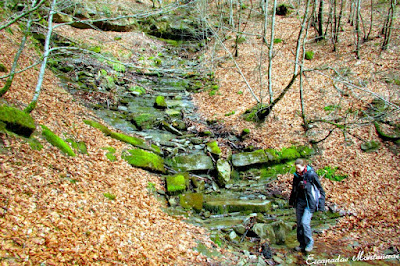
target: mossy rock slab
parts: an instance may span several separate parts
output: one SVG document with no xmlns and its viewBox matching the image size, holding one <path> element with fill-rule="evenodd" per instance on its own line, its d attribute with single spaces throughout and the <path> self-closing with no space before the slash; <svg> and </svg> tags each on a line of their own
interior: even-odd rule
<svg viewBox="0 0 400 266">
<path fill-rule="evenodd" d="M 6 129 L 19 135 L 26 137 L 30 137 L 35 130 L 36 129 L 35 122 L 29 114 L 22 111 L 16 108 L 6 105 L 0 105 L 0 121 L 4 123 Z"/>
<path fill-rule="evenodd" d="M 201 153 L 196 153 L 198 154 L 185 155 L 181 155 L 170 158 L 166 160 L 166 164 L 178 171 L 205 171 L 214 170 L 215 167 L 214 167 L 212 159 L 210 157 L 205 155 Z"/>
<path fill-rule="evenodd" d="M 164 159 L 154 153 L 145 151 L 141 149 L 132 149 L 127 151 L 129 152 L 122 155 L 122 157 L 126 161 L 133 166 L 147 170 L 155 172 L 159 172 L 163 173 L 167 172 L 164 166 Z"/>
<path fill-rule="evenodd" d="M 247 152 L 237 153 L 232 155 L 232 163 L 234 167 L 244 167 L 256 164 L 260 164 L 267 163 L 271 161 L 276 161 L 276 157 L 271 154 L 270 152 L 266 152 L 265 150 L 255 150 L 257 151 Z"/>
<path fill-rule="evenodd" d="M 49 143 L 58 148 L 64 153 L 70 156 L 76 156 L 76 155 L 72 149 L 67 143 L 54 133 L 48 128 L 46 126 L 42 125 L 43 130 L 42 133 L 42 134 L 46 139 Z"/>
<path fill-rule="evenodd" d="M 180 204 L 183 208 L 188 209 L 193 209 L 197 212 L 199 212 L 202 210 L 203 206 L 203 201 L 204 199 L 203 194 L 199 193 L 188 193 L 186 194 L 181 194 L 180 197 Z"/>
<path fill-rule="evenodd" d="M 221 214 L 235 212 L 245 212 L 250 211 L 248 212 L 263 213 L 268 212 L 271 208 L 271 201 L 267 200 L 243 200 L 229 199 L 225 200 L 221 199 L 212 200 L 213 199 L 206 201 L 203 205 L 204 209 L 209 211 L 213 213 Z"/>
<path fill-rule="evenodd" d="M 181 193 L 185 191 L 188 185 L 189 181 L 190 178 L 188 173 L 176 173 L 178 174 L 167 176 L 166 179 L 166 183 L 167 193 L 170 195 L 175 195 Z"/>
</svg>

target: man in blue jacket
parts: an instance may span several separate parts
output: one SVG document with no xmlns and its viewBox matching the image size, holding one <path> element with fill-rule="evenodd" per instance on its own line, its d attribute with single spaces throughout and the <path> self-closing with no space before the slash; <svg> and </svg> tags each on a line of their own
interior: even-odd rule
<svg viewBox="0 0 400 266">
<path fill-rule="evenodd" d="M 296 209 L 297 229 L 297 239 L 301 245 L 295 249 L 298 251 L 304 251 L 308 252 L 312 251 L 314 242 L 312 236 L 312 232 L 310 224 L 314 212 L 320 209 L 324 212 L 325 206 L 325 193 L 322 187 L 318 176 L 312 167 L 308 165 L 304 159 L 297 159 L 295 162 L 296 171 L 293 178 L 292 189 L 289 201 L 289 205 Z M 319 191 L 319 197 L 315 198 L 315 194 L 313 192 L 313 186 Z"/>
</svg>

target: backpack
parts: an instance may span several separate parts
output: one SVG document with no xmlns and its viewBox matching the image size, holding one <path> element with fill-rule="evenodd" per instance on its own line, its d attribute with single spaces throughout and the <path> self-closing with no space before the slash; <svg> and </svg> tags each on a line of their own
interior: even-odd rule
<svg viewBox="0 0 400 266">
<path fill-rule="evenodd" d="M 311 188 L 311 193 L 316 204 L 316 211 L 320 211 L 324 212 L 325 210 L 325 199 L 320 193 L 320 192 L 314 183 L 312 183 Z"/>
</svg>

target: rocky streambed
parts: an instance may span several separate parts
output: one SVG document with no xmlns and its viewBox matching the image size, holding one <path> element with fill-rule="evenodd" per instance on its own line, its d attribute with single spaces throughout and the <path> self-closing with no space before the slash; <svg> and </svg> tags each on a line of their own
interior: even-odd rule
<svg viewBox="0 0 400 266">
<path fill-rule="evenodd" d="M 80 54 L 56 65 L 55 69 L 64 82 L 67 89 L 78 99 L 94 110 L 96 114 L 119 132 L 113 130 L 95 120 L 85 122 L 109 136 L 131 144 L 133 148 L 123 152 L 122 157 L 134 166 L 158 173 L 165 184 L 165 191 L 154 191 L 154 184 L 149 184 L 148 189 L 158 195 L 165 204 L 165 211 L 173 215 L 185 216 L 188 222 L 208 228 L 216 245 L 227 248 L 238 254 L 243 263 L 263 265 L 267 262 L 272 263 L 289 263 L 297 261 L 295 256 L 284 257 L 282 251 L 297 247 L 294 210 L 289 207 L 286 199 L 269 185 L 278 175 L 294 171 L 293 162 L 297 157 L 311 157 L 314 152 L 311 147 L 303 146 L 288 147 L 281 150 L 261 149 L 254 147 L 245 147 L 242 143 L 245 134 L 239 135 L 223 130 L 223 126 L 212 121 L 203 121 L 197 113 L 192 100 L 192 94 L 201 89 L 214 87 L 212 76 L 193 73 L 193 61 L 185 60 L 172 52 L 166 52 L 154 61 L 159 71 L 142 73 L 91 60 L 83 60 Z M 312 222 L 314 231 L 321 232 L 333 224 L 338 215 L 330 212 L 316 214 Z M 115 159 L 113 147 L 104 147 L 107 156 L 111 161 Z M 218 256 L 218 252 L 199 247 L 200 251 L 209 256 Z M 178 64 L 181 69 L 174 73 L 166 72 Z"/>
</svg>

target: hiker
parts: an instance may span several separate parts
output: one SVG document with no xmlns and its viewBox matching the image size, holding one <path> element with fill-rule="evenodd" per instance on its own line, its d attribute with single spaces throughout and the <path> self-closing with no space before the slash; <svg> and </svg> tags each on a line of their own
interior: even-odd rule
<svg viewBox="0 0 400 266">
<path fill-rule="evenodd" d="M 300 246 L 295 248 L 296 251 L 304 251 L 308 252 L 312 251 L 314 242 L 312 236 L 312 232 L 310 224 L 314 212 L 318 210 L 325 211 L 325 193 L 322 187 L 318 176 L 312 167 L 306 163 L 305 159 L 297 159 L 295 162 L 296 171 L 294 174 L 292 185 L 292 189 L 289 201 L 289 206 L 294 207 L 296 211 L 297 227 L 297 239 L 300 243 Z"/>
</svg>

